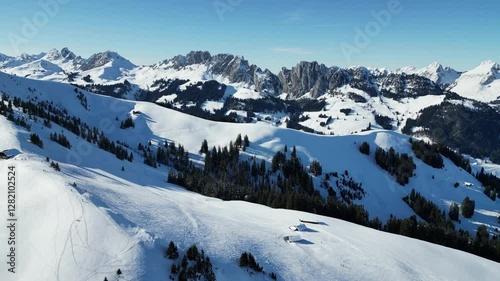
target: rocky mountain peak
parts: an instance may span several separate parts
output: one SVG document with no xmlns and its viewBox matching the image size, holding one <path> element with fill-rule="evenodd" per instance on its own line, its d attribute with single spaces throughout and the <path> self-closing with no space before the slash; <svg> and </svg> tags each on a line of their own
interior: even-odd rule
<svg viewBox="0 0 500 281">
<path fill-rule="evenodd" d="M 82 64 L 80 68 L 82 71 L 86 71 L 92 69 L 104 66 L 111 62 L 115 67 L 127 69 L 131 69 L 137 67 L 128 60 L 121 56 L 117 53 L 112 51 L 104 51 L 106 52 L 97 53 L 93 55 Z"/>
<path fill-rule="evenodd" d="M 62 57 L 68 60 L 75 60 L 73 59 L 77 58 L 75 54 L 72 52 L 66 47 L 64 47 L 60 52 Z"/>
</svg>

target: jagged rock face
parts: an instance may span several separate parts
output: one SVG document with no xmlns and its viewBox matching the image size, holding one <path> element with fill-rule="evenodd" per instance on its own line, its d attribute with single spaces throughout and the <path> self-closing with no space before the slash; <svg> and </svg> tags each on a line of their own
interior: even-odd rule
<svg viewBox="0 0 500 281">
<path fill-rule="evenodd" d="M 227 78 L 232 83 L 245 83 L 250 86 L 254 85 L 258 91 L 266 91 L 271 94 L 277 94 L 281 93 L 281 88 L 278 77 L 268 70 L 263 71 L 255 65 L 250 65 L 249 62 L 242 57 L 236 56 L 229 54 L 220 54 L 212 56 L 209 52 L 195 51 L 197 52 L 191 52 L 185 56 L 180 55 L 163 62 L 169 67 L 179 70 L 191 65 L 205 65 L 207 68 L 207 73 L 213 75 L 220 75 Z"/>
<path fill-rule="evenodd" d="M 77 58 L 76 55 L 67 48 L 63 48 L 60 53 L 61 53 L 61 55 L 64 59 L 69 60 L 73 60 Z"/>
<path fill-rule="evenodd" d="M 343 70 L 338 68 L 329 68 L 322 64 L 315 62 L 301 62 L 290 70 L 283 68 L 279 75 L 279 79 L 282 85 L 284 93 L 290 93 L 292 97 L 297 98 L 309 92 L 313 99 L 326 93 L 330 90 L 343 86 L 349 82 L 349 74 Z"/>
<path fill-rule="evenodd" d="M 118 54 L 114 52 L 106 51 L 107 52 L 98 53 L 93 55 L 81 65 L 80 70 L 85 71 L 96 68 L 101 67 L 107 64 L 112 61 L 120 64 L 121 67 L 126 68 L 132 68 L 136 66 L 131 63 L 131 62 L 122 57 Z"/>
<path fill-rule="evenodd" d="M 379 89 L 382 94 L 389 97 L 395 98 L 412 97 L 428 95 L 438 95 L 443 94 L 443 90 L 439 86 L 428 79 L 414 74 L 408 75 L 404 73 L 400 74 L 391 73 L 385 77 L 379 77 L 378 79 Z"/>
<path fill-rule="evenodd" d="M 204 64 L 208 62 L 211 58 L 211 56 L 209 52 L 203 51 L 192 51 L 185 56 L 181 55 L 176 56 L 173 58 L 169 60 L 164 61 L 165 64 L 171 64 L 171 67 L 177 70 L 179 70 L 187 66 L 197 64 Z"/>
<path fill-rule="evenodd" d="M 338 88 L 348 84 L 351 79 L 351 76 L 346 70 L 338 68 L 330 68 L 327 74 L 327 81 L 329 81 L 329 83 L 328 87 L 330 90 Z"/>
<path fill-rule="evenodd" d="M 318 92 L 322 92 L 326 91 L 325 81 L 322 81 L 326 75 L 327 71 L 327 67 L 325 65 L 314 62 L 301 62 L 290 70 L 284 69 L 280 72 L 279 77 L 283 87 L 283 91 L 290 94 L 293 97 L 299 97 L 309 92 L 312 97 L 317 97 Z"/>
<path fill-rule="evenodd" d="M 244 58 L 226 54 L 219 54 L 214 56 L 213 56 L 209 63 L 210 63 L 209 67 L 213 74 L 218 75 L 223 75 L 227 77 L 232 82 L 243 82 L 248 84 L 253 83 L 253 73 L 256 69 L 256 66 L 250 66 L 247 60 L 244 60 Z"/>
<path fill-rule="evenodd" d="M 275 96 L 281 94 L 282 88 L 279 78 L 269 70 L 267 68 L 264 72 L 259 68 L 254 72 L 253 79 L 256 91 L 265 92 L 271 95 Z"/>
<path fill-rule="evenodd" d="M 354 88 L 359 89 L 366 92 L 371 96 L 378 96 L 378 90 L 376 84 L 375 85 L 376 80 L 373 74 L 367 69 L 363 67 L 356 67 L 348 69 L 348 73 L 353 77 L 349 83 L 350 86 Z"/>
</svg>

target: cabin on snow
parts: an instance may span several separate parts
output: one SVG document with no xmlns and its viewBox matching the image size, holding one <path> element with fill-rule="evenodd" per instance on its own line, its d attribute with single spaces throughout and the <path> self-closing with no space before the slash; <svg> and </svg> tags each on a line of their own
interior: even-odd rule
<svg viewBox="0 0 500 281">
<path fill-rule="evenodd" d="M 7 154 L 3 151 L 1 152 L 0 153 L 0 159 L 5 160 L 5 159 L 9 159 L 10 157 L 6 155 Z"/>
<path fill-rule="evenodd" d="M 289 230 L 290 229 L 293 231 L 303 231 L 307 230 L 307 226 L 306 225 L 302 223 L 302 224 L 295 225 L 289 226 Z"/>
<path fill-rule="evenodd" d="M 293 236 L 286 236 L 284 237 L 285 241 L 286 241 L 291 244 L 291 243 L 295 243 L 301 241 L 302 239 L 299 235 L 295 235 Z"/>
<path fill-rule="evenodd" d="M 298 220 L 302 223 L 318 224 L 319 224 L 319 221 L 315 220 L 317 221 L 312 220 L 300 219 Z"/>
</svg>

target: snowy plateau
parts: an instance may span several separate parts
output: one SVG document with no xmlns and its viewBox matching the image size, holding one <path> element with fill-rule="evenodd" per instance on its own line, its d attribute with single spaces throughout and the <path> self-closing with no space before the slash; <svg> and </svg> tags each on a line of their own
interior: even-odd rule
<svg viewBox="0 0 500 281">
<path fill-rule="evenodd" d="M 240 134 L 250 140 L 249 146 L 240 152 L 240 159 L 264 161 L 269 168 L 276 152 L 295 147 L 298 158 L 308 167 L 318 160 L 323 166 L 320 175 L 311 175 L 314 187 L 325 199 L 329 193 L 322 185 L 325 174 L 346 175 L 363 186 L 364 196 L 352 200 L 384 223 L 392 217 L 407 218 L 416 214 L 403 199 L 413 189 L 447 213 L 453 203 L 461 204 L 465 196 L 475 201 L 475 212 L 471 218 L 460 217 L 460 223 L 453 222 L 455 228 L 470 232 L 473 238 L 479 225 L 485 225 L 490 238 L 499 233 L 500 199 L 492 200 L 483 193 L 483 185 L 474 176 L 443 156 L 443 168 L 434 168 L 417 158 L 403 129 L 408 118 L 417 118 L 423 109 L 443 103 L 451 90 L 462 97 L 450 101 L 476 110 L 476 101 L 495 109 L 500 95 L 500 66 L 492 62 L 484 62 L 478 68 L 462 73 L 435 63 L 422 71 L 409 67 L 390 73 L 386 70 L 361 68 L 324 70 L 332 76 L 345 74 L 351 83 L 322 88 L 324 81 L 306 85 L 285 86 L 289 72 L 277 75 L 250 65 L 241 58 L 232 56 L 229 62 L 219 63 L 214 56 L 201 53 L 178 57 L 150 66 L 137 66 L 114 52 L 105 52 L 83 59 L 65 49 L 19 58 L 0 56 L 0 95 L 44 105 L 81 121 L 102 133 L 114 143 L 121 143 L 133 157 L 133 161 L 123 160 L 65 127 L 29 114 L 18 104 L 12 105 L 13 116 L 25 123 L 15 122 L 0 114 L 0 149 L 8 159 L 0 159 L 0 185 L 7 185 L 9 167 L 16 166 L 16 216 L 16 274 L 6 271 L 9 231 L 4 225 L 0 232 L 1 280 L 145 280 L 170 280 L 172 261 L 164 256 L 170 240 L 176 244 L 181 256 L 194 244 L 209 257 L 217 280 L 272 280 L 271 273 L 281 280 L 499 280 L 500 269 L 499 263 L 469 253 L 415 239 L 377 230 L 338 219 L 300 211 L 272 208 L 242 200 L 227 201 L 199 194 L 167 181 L 171 166 L 163 165 L 152 167 L 143 163 L 143 151 L 138 149 L 138 143 L 152 148 L 161 147 L 165 142 L 183 145 L 194 166 L 203 167 L 205 158 L 200 149 L 203 140 L 207 140 L 209 147 L 226 146 Z M 212 113 L 222 109 L 227 98 L 257 100 L 272 96 L 279 100 L 320 100 L 325 103 L 321 111 L 303 111 L 301 124 L 315 133 L 286 128 L 286 120 L 291 117 L 285 112 L 255 112 L 255 119 L 247 123 L 230 123 L 207 120 L 159 105 L 156 101 L 169 101 L 175 106 L 182 88 L 213 80 L 227 87 L 219 100 L 202 100 L 201 108 Z M 402 186 L 376 163 L 374 152 L 377 147 L 413 156 L 415 168 L 408 184 Z M 389 84 L 396 75 L 411 76 L 445 92 L 437 95 L 408 95 L 398 98 L 379 95 L 396 84 Z M 157 90 L 159 79 L 182 79 L 190 81 L 179 86 L 176 93 L 157 97 L 151 101 L 139 100 L 140 92 Z M 126 82 L 129 86 L 127 92 L 117 98 L 89 92 L 88 84 L 113 85 Z M 482 170 L 500 177 L 500 166 L 486 159 L 466 156 L 475 174 Z M 251 252 L 265 273 L 239 267 L 242 252 Z M 0 194 L 1 222 L 7 223 L 8 189 L 2 188 Z M 376 95 L 354 83 L 359 75 L 369 75 L 367 87 L 376 91 Z M 376 115 L 390 116 L 392 129 L 388 130 L 377 124 Z M 63 134 L 71 145 L 66 147 L 52 140 L 52 133 Z M 369 155 L 361 154 L 359 148 L 364 141 L 372 148 Z M 332 178 L 330 183 L 336 193 L 341 194 L 341 189 Z M 234 114 L 247 116 L 248 110 L 233 109 Z M 37 135 L 44 146 L 35 145 L 32 135 Z M 133 127 L 124 128 L 123 121 L 132 119 Z M 404 93 L 413 93 L 411 88 L 404 88 Z M 49 166 L 57 162 L 59 171 Z M 285 237 L 295 237 L 291 244 Z M 356 102 L 353 96 L 366 102 Z"/>
</svg>

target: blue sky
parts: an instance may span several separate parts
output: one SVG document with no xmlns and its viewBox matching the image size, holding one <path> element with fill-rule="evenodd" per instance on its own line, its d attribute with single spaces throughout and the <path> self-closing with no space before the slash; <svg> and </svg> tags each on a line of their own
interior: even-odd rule
<svg viewBox="0 0 500 281">
<path fill-rule="evenodd" d="M 276 72 L 283 66 L 290 67 L 303 60 L 320 62 L 330 66 L 362 65 L 394 69 L 408 65 L 422 67 L 436 61 L 460 70 L 469 69 L 488 59 L 500 62 L 500 1 L 495 1 L 365 0 L 306 1 L 290 0 L 271 1 L 259 0 L 186 0 L 182 1 L 154 0 L 149 1 L 85 0 L 25 0 L 21 1 L 3 1 L 0 5 L 0 54 L 17 55 L 22 52 L 37 53 L 55 48 L 68 47 L 77 54 L 86 57 L 96 52 L 108 50 L 116 51 L 136 64 L 150 64 L 193 50 L 207 50 L 213 53 L 230 53 L 243 56 L 252 63 Z M 43 9 L 40 3 L 51 3 L 54 11 Z"/>
</svg>

